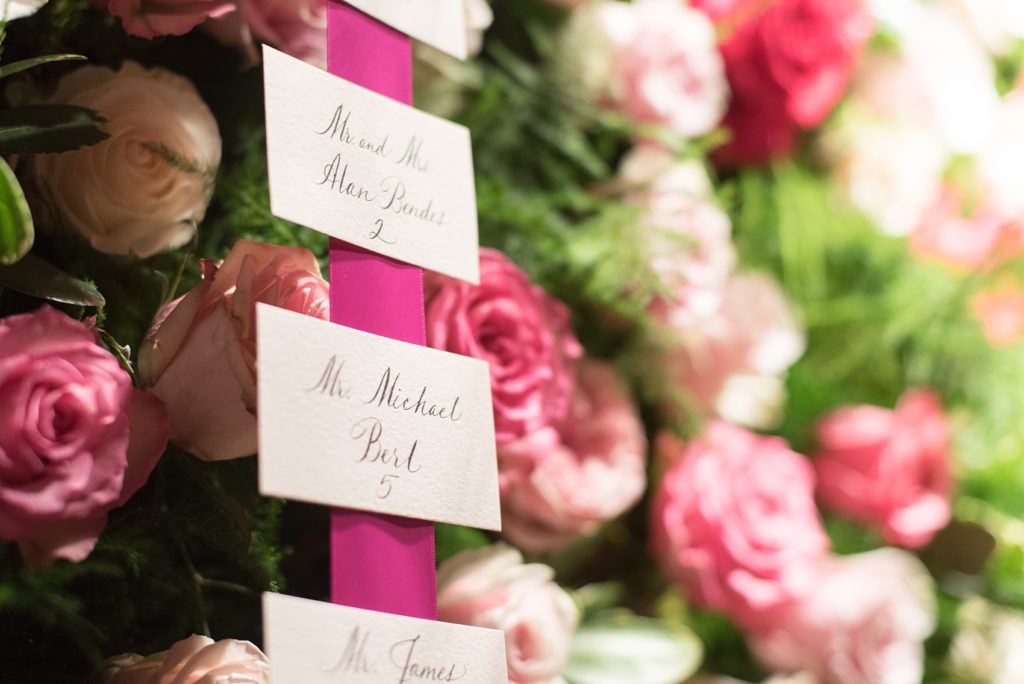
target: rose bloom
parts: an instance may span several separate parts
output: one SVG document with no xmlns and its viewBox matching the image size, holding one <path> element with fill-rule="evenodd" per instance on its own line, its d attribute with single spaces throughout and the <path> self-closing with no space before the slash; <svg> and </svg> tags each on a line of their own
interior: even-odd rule
<svg viewBox="0 0 1024 684">
<path fill-rule="evenodd" d="M 171 440 L 205 460 L 223 460 L 254 454 L 257 448 L 256 403 L 256 302 L 261 302 L 325 320 L 329 317 L 329 287 L 322 277 L 316 260 L 310 250 L 239 240 L 219 267 L 210 260 L 201 261 L 203 280 L 188 293 L 164 306 L 158 313 L 140 349 L 139 368 L 143 382 L 168 405 Z"/>
<path fill-rule="evenodd" d="M 149 39 L 162 35 L 183 35 L 210 17 L 219 17 L 231 12 L 236 8 L 232 2 L 224 2 L 220 0 L 163 0 L 159 2 L 151 2 L 143 0 L 106 0 L 106 9 L 113 15 L 119 18 L 125 31 L 132 35 Z M 105 0 L 98 0 L 98 5 L 103 6 Z"/>
<path fill-rule="evenodd" d="M 938 261 L 957 271 L 970 271 L 994 266 L 1018 254 L 1023 246 L 1018 226 L 1008 222 L 1002 214 L 985 202 L 979 203 L 965 216 L 963 210 L 964 200 L 955 188 L 949 186 L 925 214 L 920 225 L 911 236 L 910 243 L 911 251 L 918 257 Z"/>
<path fill-rule="evenodd" d="M 805 339 L 792 308 L 776 283 L 765 275 L 750 273 L 734 275 L 726 286 L 720 307 L 710 315 L 695 317 L 684 299 L 657 301 L 652 308 L 653 316 L 669 328 L 671 342 L 659 341 L 660 371 L 685 393 L 689 409 L 712 415 L 716 414 L 730 421 L 754 427 L 768 427 L 774 422 L 785 398 L 783 377 L 788 368 L 801 356 L 805 347 Z"/>
<path fill-rule="evenodd" d="M 553 569 L 543 564 L 524 564 L 521 553 L 501 544 L 490 547 L 464 551 L 449 559 L 438 570 L 438 616 L 443 621 L 501 630 L 505 633 L 509 684 L 554 684 L 563 682 L 560 674 L 567 660 L 570 644 L 578 622 L 578 611 L 571 597 L 555 583 Z"/>
<path fill-rule="evenodd" d="M 785 671 L 804 670 L 815 674 L 823 684 L 920 684 L 923 674 L 923 642 L 935 627 L 935 605 L 931 578 L 918 560 L 906 552 L 890 548 L 850 556 L 825 558 L 820 561 L 816 574 L 808 584 L 809 594 L 800 601 L 777 613 L 770 625 L 748 637 L 752 650 L 767 667 Z"/>
<path fill-rule="evenodd" d="M 1024 336 L 1024 291 L 1015 280 L 1007 279 L 1001 281 L 991 288 L 979 292 L 973 297 L 971 307 L 974 314 L 981 324 L 985 335 L 992 346 L 996 348 L 1007 348 L 1019 342 Z"/>
<path fill-rule="evenodd" d="M 90 554 L 106 524 L 108 511 L 124 504 L 146 481 L 167 443 L 167 418 L 163 406 L 153 397 L 133 389 L 131 379 L 114 357 L 98 344 L 93 329 L 45 305 L 32 313 L 0 318 L 0 538 L 17 541 L 27 562 L 40 562 L 59 557 L 79 562 Z"/>
<path fill-rule="evenodd" d="M 476 286 L 432 273 L 427 273 L 426 331 L 428 344 L 432 347 L 484 360 L 489 362 L 496 434 L 499 443 L 510 441 L 565 419 L 574 385 L 574 362 L 583 352 L 571 328 L 568 309 L 530 281 L 522 271 L 499 251 L 480 249 L 480 284 Z"/>
<path fill-rule="evenodd" d="M 812 466 L 780 438 L 761 436 L 716 420 L 686 446 L 664 432 L 657 440 L 658 455 L 669 467 L 654 497 L 651 511 L 652 551 L 694 604 L 725 612 L 746 630 L 762 624 L 777 610 L 807 591 L 815 562 L 830 546 L 813 501 L 814 476 Z"/>
<path fill-rule="evenodd" d="M 716 153 L 725 164 L 756 163 L 788 150 L 792 140 L 792 129 L 813 127 L 823 121 L 842 96 L 863 44 L 870 34 L 870 18 L 860 0 L 783 0 L 762 6 L 743 1 L 697 0 L 694 5 L 719 17 L 728 14 L 729 32 L 722 47 L 729 83 L 734 95 L 734 105 L 727 114 L 726 123 L 733 133 L 733 139 Z"/>
<path fill-rule="evenodd" d="M 622 160 L 618 174 L 618 182 L 626 191 L 624 199 L 645 209 L 644 222 L 649 225 L 649 251 L 653 270 L 676 299 L 676 304 L 698 314 L 710 314 L 720 305 L 723 292 L 737 259 L 731 240 L 731 224 L 727 215 L 714 200 L 713 187 L 703 166 L 697 160 L 680 160 L 660 146 L 648 143 L 635 146 Z"/>
<path fill-rule="evenodd" d="M 932 391 L 912 390 L 905 393 L 894 411 L 868 405 L 841 408 L 825 416 L 817 425 L 816 432 L 819 447 L 815 460 L 818 476 L 819 497 L 831 509 L 882 528 L 885 539 L 891 543 L 913 548 L 924 546 L 950 520 L 950 499 L 953 486 L 947 424 L 937 396 Z"/>
<path fill-rule="evenodd" d="M 600 524 L 618 516 L 638 501 L 644 492 L 646 443 L 643 427 L 631 398 L 612 367 L 600 361 L 585 360 L 580 364 L 577 385 L 567 418 L 556 427 L 543 428 L 517 440 L 499 445 L 498 454 L 501 493 L 503 533 L 521 548 L 536 551 L 556 550 L 563 547 L 580 535 L 592 533 Z"/>
<path fill-rule="evenodd" d="M 292 56 L 323 69 L 327 63 L 327 3 L 323 0 L 238 0 L 238 10 L 223 17 L 206 23 L 203 27 L 216 38 L 227 45 L 241 48 L 246 51 L 253 62 L 258 61 L 257 41 L 272 45 Z"/>
<path fill-rule="evenodd" d="M 630 5 L 614 2 L 603 4 L 604 23 L 615 47 L 609 80 L 611 101 L 633 122 L 661 125 L 687 138 L 697 137 L 713 130 L 724 114 L 729 92 L 723 62 L 716 46 L 714 28 L 706 16 L 676 0 L 638 0 Z"/>
<path fill-rule="evenodd" d="M 54 207 L 53 224 L 79 232 L 98 251 L 147 257 L 166 248 L 180 246 L 190 240 L 204 216 L 221 156 L 221 142 L 215 119 L 189 81 L 162 68 L 147 69 L 129 60 L 116 72 L 105 67 L 87 66 L 66 75 L 49 102 L 93 108 L 108 120 L 104 127 L 111 137 L 96 145 L 71 152 L 32 155 L 30 164 L 37 191 L 36 211 Z"/>
<path fill-rule="evenodd" d="M 206 636 L 193 635 L 174 644 L 166 651 L 146 657 L 136 654 L 124 654 L 110 658 L 101 666 L 99 682 L 107 684 L 270 684 L 270 664 L 263 652 L 250 642 L 227 639 L 215 642 Z"/>
<path fill-rule="evenodd" d="M 940 0 L 942 5 L 948 7 L 971 28 L 972 32 L 992 54 L 1006 55 L 1011 52 L 1017 40 L 1024 38 L 1024 5 L 1016 0 Z"/>
</svg>

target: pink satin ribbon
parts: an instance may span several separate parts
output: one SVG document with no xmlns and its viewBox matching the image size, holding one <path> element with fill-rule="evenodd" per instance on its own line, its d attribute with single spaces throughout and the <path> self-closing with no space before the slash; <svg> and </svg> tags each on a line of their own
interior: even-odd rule
<svg viewBox="0 0 1024 684">
<path fill-rule="evenodd" d="M 331 518 L 331 601 L 337 604 L 428 619 L 437 619 L 434 535 L 433 523 L 335 508 Z M 330 246 L 331 321 L 412 344 L 425 345 L 423 278 L 421 269 L 383 257 L 332 238 Z M 412 101 L 412 46 L 409 38 L 339 0 L 328 0 L 328 72 L 409 105 Z"/>
</svg>

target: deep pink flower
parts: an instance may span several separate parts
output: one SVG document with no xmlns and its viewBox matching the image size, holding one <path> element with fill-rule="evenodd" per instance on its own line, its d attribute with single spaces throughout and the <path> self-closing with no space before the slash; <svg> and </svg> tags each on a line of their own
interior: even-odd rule
<svg viewBox="0 0 1024 684">
<path fill-rule="evenodd" d="M 728 613 L 738 624 L 748 629 L 762 624 L 775 611 L 807 592 L 815 563 L 829 548 L 813 499 L 814 475 L 810 464 L 779 438 L 761 436 L 717 420 L 707 426 L 701 435 L 685 446 L 666 433 L 658 437 L 658 455 L 670 464 L 652 505 L 652 545 L 655 555 L 694 603 Z"/>
<path fill-rule="evenodd" d="M 0 319 L 0 538 L 17 541 L 27 561 L 61 558 L 78 561 L 89 555 L 105 525 L 109 511 L 124 504 L 146 481 L 167 443 L 167 417 L 163 406 L 155 397 L 133 389 L 130 378 L 112 354 L 97 344 L 94 330 L 46 305 L 34 312 Z"/>
<path fill-rule="evenodd" d="M 895 410 L 866 405 L 841 408 L 825 416 L 817 426 L 818 451 L 815 461 L 818 474 L 818 494 L 824 503 L 837 511 L 880 527 L 888 542 L 914 548 L 925 545 L 937 531 L 943 528 L 950 518 L 950 499 L 953 486 L 947 424 L 937 395 L 928 390 L 912 390 L 904 394 Z"/>
</svg>

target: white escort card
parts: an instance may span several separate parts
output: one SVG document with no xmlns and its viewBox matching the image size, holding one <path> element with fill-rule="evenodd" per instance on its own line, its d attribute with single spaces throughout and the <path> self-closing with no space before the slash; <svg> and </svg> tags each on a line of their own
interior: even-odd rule
<svg viewBox="0 0 1024 684">
<path fill-rule="evenodd" d="M 470 682 L 474 684 L 508 684 L 504 634 L 500 631 L 393 615 L 329 604 L 267 592 L 263 596 L 264 631 L 273 682 L 312 684 L 405 684 L 423 682 Z"/>
<path fill-rule="evenodd" d="M 400 31 L 459 59 L 467 59 L 466 19 L 464 6 L 465 0 L 346 0 L 347 3 Z"/>
<path fill-rule="evenodd" d="M 297 500 L 493 530 L 501 530 L 495 441 L 488 365 L 483 361 L 389 339 L 260 303 L 257 312 L 258 352 L 259 468 L 261 494 Z"/>
<path fill-rule="evenodd" d="M 268 166 L 271 211 L 278 216 L 395 259 L 475 283 L 479 280 L 476 202 L 470 136 L 466 128 L 418 111 L 264 46 L 264 71 Z"/>
</svg>

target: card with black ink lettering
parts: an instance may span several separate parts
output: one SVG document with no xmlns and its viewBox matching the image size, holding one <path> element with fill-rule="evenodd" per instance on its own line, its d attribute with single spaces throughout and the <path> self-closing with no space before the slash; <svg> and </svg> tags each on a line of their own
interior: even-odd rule
<svg viewBox="0 0 1024 684">
<path fill-rule="evenodd" d="M 304 684 L 383 684 L 415 684 L 423 682 L 471 682 L 475 684 L 508 684 L 504 632 L 381 613 L 265 592 L 263 596 L 264 632 L 274 682 L 300 682 Z"/>
<path fill-rule="evenodd" d="M 264 46 L 264 69 L 268 167 L 271 211 L 278 216 L 387 256 L 474 283 L 479 279 L 476 201 L 470 138 L 467 128 L 421 112 Z"/>
<path fill-rule="evenodd" d="M 260 303 L 257 310 L 258 360 L 259 468 L 262 494 L 400 516 L 500 530 L 500 518 L 496 456 L 489 374 L 486 362 L 374 335 Z"/>
</svg>

